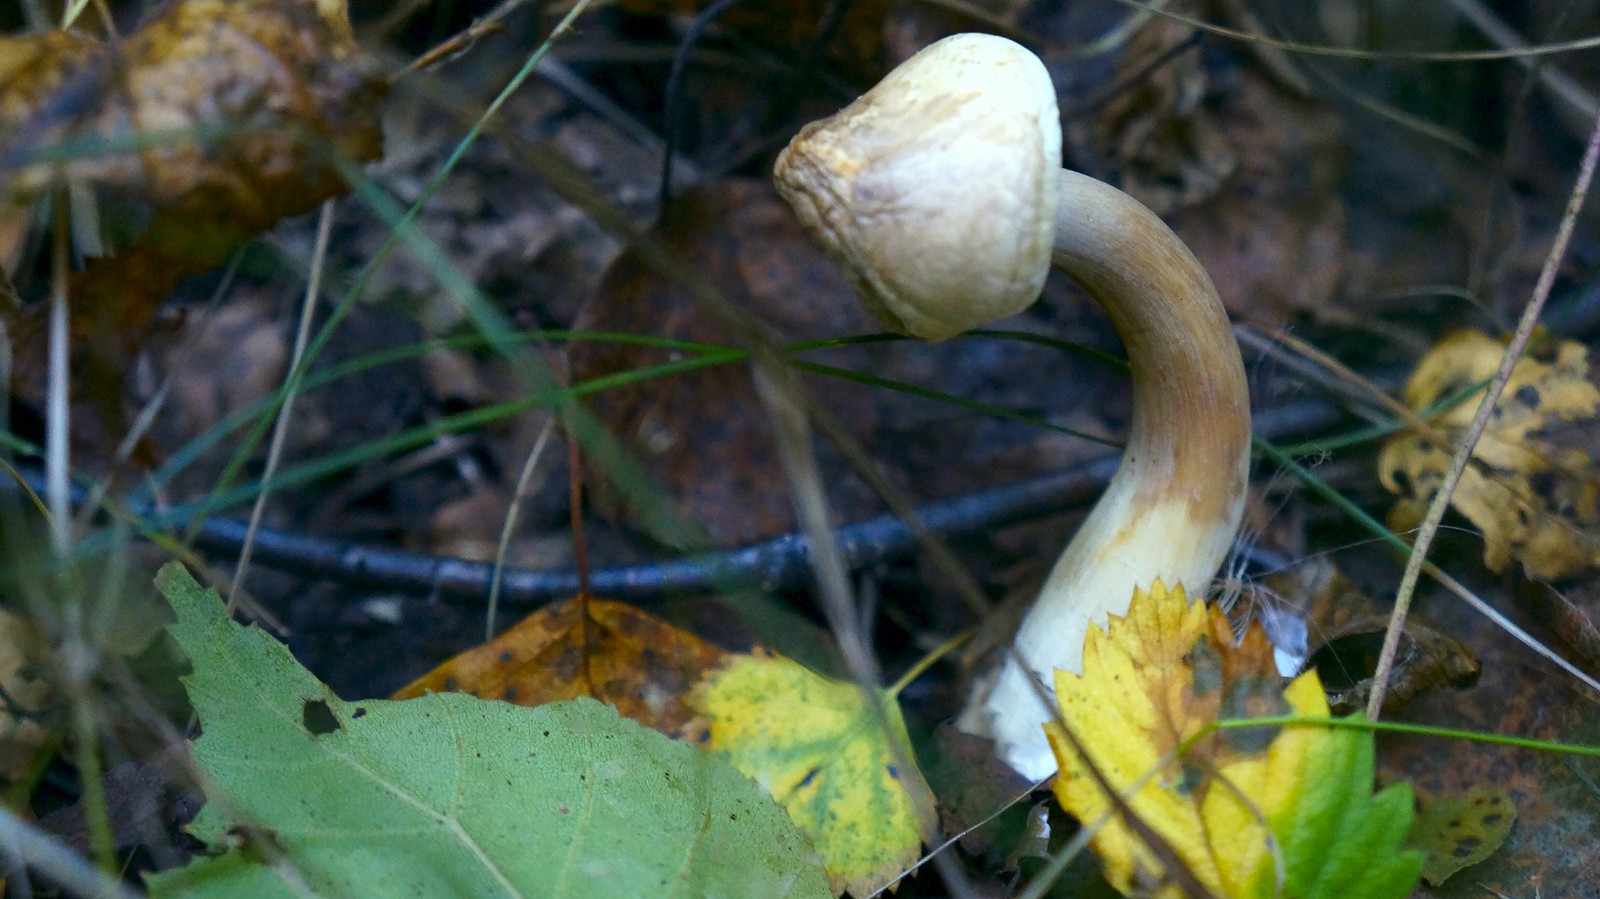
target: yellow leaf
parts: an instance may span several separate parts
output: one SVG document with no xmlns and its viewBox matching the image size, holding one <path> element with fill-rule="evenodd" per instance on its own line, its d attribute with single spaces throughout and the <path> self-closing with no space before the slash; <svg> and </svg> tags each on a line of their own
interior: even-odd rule
<svg viewBox="0 0 1600 899">
<path fill-rule="evenodd" d="M 1239 646 L 1235 646 L 1224 614 L 1186 601 L 1182 587 L 1167 591 L 1158 581 L 1148 593 L 1137 590 L 1126 618 L 1111 618 L 1108 632 L 1092 627 L 1086 640 L 1083 676 L 1057 671 L 1056 687 L 1062 720 L 1046 726 L 1060 766 L 1054 789 L 1062 806 L 1088 825 L 1110 816 L 1092 840 L 1110 883 L 1125 894 L 1166 883 L 1154 895 L 1179 896 L 1156 856 L 1118 816 L 1062 730 L 1070 727 L 1095 765 L 1127 799 L 1133 813 L 1166 840 L 1198 879 L 1219 896 L 1269 895 L 1277 877 L 1268 824 L 1296 802 L 1324 728 L 1289 728 L 1229 731 L 1212 734 L 1179 759 L 1175 752 L 1205 726 L 1223 717 L 1282 715 L 1327 716 L 1328 709 L 1315 673 L 1303 674 L 1284 691 L 1275 672 L 1272 649 L 1258 625 L 1253 625 Z"/>
<path fill-rule="evenodd" d="M 833 891 L 865 895 L 888 883 L 917 860 L 921 841 L 917 806 L 931 807 L 931 794 L 919 770 L 897 767 L 889 740 L 908 747 L 906 728 L 896 701 L 886 694 L 881 697 L 885 716 L 881 721 L 856 685 L 823 677 L 787 658 L 760 653 L 739 656 L 702 684 L 694 700 L 709 723 L 709 748 L 727 755 L 736 768 L 762 785 L 790 814 L 824 858 Z"/>
<path fill-rule="evenodd" d="M 1418 796 L 1419 813 L 1408 836 L 1408 842 L 1423 851 L 1426 857 L 1422 876 L 1430 885 L 1438 886 L 1462 869 L 1484 861 L 1503 845 L 1516 818 L 1516 807 L 1510 793 L 1494 786 L 1475 786 L 1462 795 Z"/>
<path fill-rule="evenodd" d="M 1523 358 L 1518 363 L 1450 503 L 1484 533 L 1486 566 L 1499 572 L 1514 557 L 1535 577 L 1558 579 L 1600 564 L 1600 467 L 1582 445 L 1592 444 L 1599 429 L 1600 391 L 1593 382 L 1585 346 L 1561 340 L 1545 354 Z M 1386 445 L 1379 460 L 1380 479 L 1391 492 L 1411 494 L 1396 507 L 1394 522 L 1404 528 L 1408 517 L 1414 523 L 1438 489 L 1457 443 L 1473 418 L 1478 404 L 1474 398 L 1442 413 L 1431 422 L 1452 439 L 1452 446 L 1439 447 L 1412 433 L 1399 434 Z M 1463 331 L 1447 337 L 1422 359 L 1405 390 L 1405 403 L 1421 411 L 1460 390 L 1493 378 L 1506 345 L 1478 331 Z"/>
</svg>

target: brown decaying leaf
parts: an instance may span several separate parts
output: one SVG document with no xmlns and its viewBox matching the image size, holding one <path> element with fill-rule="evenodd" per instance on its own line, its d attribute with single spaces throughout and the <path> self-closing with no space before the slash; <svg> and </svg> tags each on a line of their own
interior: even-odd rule
<svg viewBox="0 0 1600 899">
<path fill-rule="evenodd" d="M 1473 742 L 1396 734 L 1379 735 L 1379 782 L 1411 781 L 1421 792 L 1460 795 L 1486 784 L 1508 792 L 1518 812 L 1504 847 L 1466 872 L 1427 892 L 1433 899 L 1476 899 L 1487 896 L 1539 895 L 1600 899 L 1600 841 L 1595 840 L 1595 822 L 1600 819 L 1600 792 L 1594 788 L 1600 768 L 1595 759 Z M 1565 676 L 1483 616 L 1462 613 L 1451 623 L 1463 641 L 1472 645 L 1482 663 L 1482 676 L 1472 691 L 1431 691 L 1418 697 L 1405 709 L 1405 721 L 1477 732 L 1600 745 L 1600 719 L 1592 693 L 1572 678 Z"/>
<path fill-rule="evenodd" d="M 631 443 L 654 475 L 678 500 L 685 516 L 701 524 L 714 542 L 728 546 L 773 536 L 790 530 L 793 517 L 766 414 L 745 365 L 723 365 L 610 390 L 593 398 L 592 406 L 613 432 Z M 675 200 L 674 219 L 660 230 L 671 247 L 702 276 L 755 318 L 787 339 L 830 337 L 878 330 L 860 310 L 843 279 L 765 182 L 734 180 L 691 192 Z M 730 346 L 734 339 L 684 291 L 667 283 L 630 252 L 618 258 L 574 324 L 577 330 L 624 332 Z M 567 350 L 575 381 L 665 362 L 682 354 L 636 345 L 575 340 Z M 818 382 L 829 408 L 861 436 L 870 435 L 877 420 L 869 392 L 830 382 Z M 829 484 L 834 511 L 845 521 L 863 517 L 878 508 L 866 489 L 839 464 Z M 601 508 L 618 509 L 599 472 L 592 472 Z M 837 364 L 841 354 L 831 353 L 826 361 Z"/>
<path fill-rule="evenodd" d="M 108 43 L 74 32 L 0 38 L 0 171 L 6 185 L 0 199 L 0 264 L 15 265 L 33 203 L 59 185 L 72 184 L 75 196 L 96 196 L 101 223 L 124 236 L 118 247 L 80 246 L 79 251 L 114 250 L 112 255 L 92 259 L 69 279 L 75 372 L 95 389 L 113 390 L 148 333 L 154 312 L 182 279 L 213 268 L 238 244 L 289 216 L 307 211 L 348 189 L 328 154 L 365 162 L 382 154 L 378 105 L 387 84 L 359 52 L 341 0 L 182 0 L 120 42 Z M 12 323 L 18 354 L 19 390 L 38 397 L 43 368 L 42 304 L 35 304 Z M 90 153 L 53 161 L 57 148 L 69 143 Z M 134 146 L 143 134 L 152 144 Z"/>
<path fill-rule="evenodd" d="M 620 714 L 674 737 L 697 737 L 702 729 L 685 698 L 704 673 L 722 666 L 726 653 L 688 633 L 626 603 L 580 596 L 534 613 L 492 641 L 461 653 L 393 695 L 401 700 L 433 692 L 461 692 L 529 707 L 586 695 L 615 706 Z"/>
<path fill-rule="evenodd" d="M 1332 713 L 1342 715 L 1364 709 L 1373 684 L 1372 675 L 1388 622 L 1388 609 L 1357 586 L 1326 559 L 1317 558 L 1304 561 L 1285 572 L 1265 578 L 1260 585 L 1274 601 L 1298 611 L 1308 623 L 1310 664 L 1318 670 Z M 1385 697 L 1384 711 L 1391 714 L 1425 692 L 1444 685 L 1463 690 L 1475 684 L 1483 669 L 1469 645 L 1431 626 L 1425 616 L 1413 613 L 1406 622 Z"/>
</svg>

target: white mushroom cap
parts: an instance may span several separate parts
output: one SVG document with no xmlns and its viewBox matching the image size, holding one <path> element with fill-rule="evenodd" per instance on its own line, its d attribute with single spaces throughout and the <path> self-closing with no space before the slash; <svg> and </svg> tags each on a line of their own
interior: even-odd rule
<svg viewBox="0 0 1600 899">
<path fill-rule="evenodd" d="M 943 39 L 916 54 L 847 108 L 802 130 L 779 157 L 774 173 L 779 191 L 855 283 L 864 306 L 892 330 L 929 340 L 943 339 L 1023 310 L 1038 297 L 1051 262 L 1061 165 L 1060 130 L 1054 86 L 1038 57 L 1010 40 L 989 35 L 963 34 Z"/>
</svg>

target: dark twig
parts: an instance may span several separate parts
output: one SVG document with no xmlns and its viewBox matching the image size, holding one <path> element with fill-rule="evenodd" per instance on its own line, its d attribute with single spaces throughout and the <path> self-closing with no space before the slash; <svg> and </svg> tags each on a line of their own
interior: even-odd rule
<svg viewBox="0 0 1600 899">
<path fill-rule="evenodd" d="M 263 528 L 254 535 L 255 564 L 370 588 L 427 595 L 458 602 L 483 602 L 489 593 L 493 566 L 489 563 L 400 551 Z M 674 593 L 701 592 L 725 585 L 745 585 L 768 591 L 796 587 L 810 578 L 808 541 L 794 533 L 740 548 L 633 566 L 594 569 L 589 572 L 589 588 L 595 595 L 638 600 Z M 970 535 L 1088 502 L 1116 470 L 1119 455 L 1111 453 L 1055 474 L 928 504 L 918 511 L 928 530 L 948 536 Z M 899 518 L 885 515 L 840 528 L 837 535 L 847 565 L 853 569 L 913 552 L 919 539 Z M 506 568 L 500 594 L 505 603 L 526 607 L 577 594 L 581 586 L 579 572 Z M 1273 441 L 1330 428 L 1342 415 L 1337 407 L 1325 401 L 1305 400 L 1257 416 L 1258 434 Z M 194 544 L 206 551 L 224 555 L 237 552 L 245 537 L 248 523 L 225 518 L 211 518 L 199 523 Z M 36 471 L 24 470 L 23 481 L 35 486 L 41 479 Z M 154 510 L 137 504 L 128 511 L 143 518 Z M 16 490 L 16 481 L 0 480 Z"/>
</svg>

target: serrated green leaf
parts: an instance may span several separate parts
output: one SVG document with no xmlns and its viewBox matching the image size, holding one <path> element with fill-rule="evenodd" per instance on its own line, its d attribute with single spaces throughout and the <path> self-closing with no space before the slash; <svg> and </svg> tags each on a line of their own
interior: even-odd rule
<svg viewBox="0 0 1600 899">
<path fill-rule="evenodd" d="M 1061 767 L 1054 786 L 1062 806 L 1084 821 L 1107 820 L 1091 838 L 1110 884 L 1129 895 L 1177 897 L 1184 893 L 1169 867 L 1173 856 L 1214 895 L 1236 899 L 1288 896 L 1297 899 L 1399 899 L 1415 883 L 1421 858 L 1398 847 L 1412 815 L 1406 787 L 1373 795 L 1373 736 L 1367 732 L 1315 724 L 1263 727 L 1249 734 L 1236 729 L 1205 735 L 1226 707 L 1275 718 L 1283 710 L 1306 719 L 1326 719 L 1329 706 L 1314 671 L 1282 686 L 1265 633 L 1255 624 L 1236 642 L 1226 617 L 1157 582 L 1149 591 L 1136 591 L 1125 618 L 1111 617 L 1105 630 L 1091 629 L 1085 643 L 1082 675 L 1057 671 L 1055 688 L 1062 719 L 1045 727 Z M 1162 838 L 1171 854 L 1161 858 L 1108 800 L 1099 777 L 1090 774 L 1088 760 L 1121 792 L 1127 809 Z"/>
<path fill-rule="evenodd" d="M 396 896 L 829 896 L 825 875 L 805 838 L 777 805 L 722 760 L 627 721 L 593 700 L 582 699 L 529 709 L 455 693 L 401 701 L 344 702 L 297 664 L 284 647 L 257 628 L 233 624 L 213 592 L 201 589 L 180 565 L 163 567 L 156 582 L 177 613 L 172 632 L 194 665 L 186 684 L 203 729 L 192 754 L 207 778 L 207 805 L 190 830 L 218 854 L 150 879 L 153 897 Z"/>
<path fill-rule="evenodd" d="M 1374 741 L 1370 732 L 1329 729 L 1306 775 L 1312 786 L 1290 812 L 1294 822 L 1274 822 L 1274 831 L 1284 835 L 1284 861 L 1288 874 L 1285 893 L 1307 899 L 1339 899 L 1354 896 L 1382 899 L 1406 896 L 1417 882 L 1421 865 L 1421 854 L 1400 849 L 1410 823 L 1412 811 L 1410 785 L 1395 785 L 1373 795 Z"/>
</svg>

